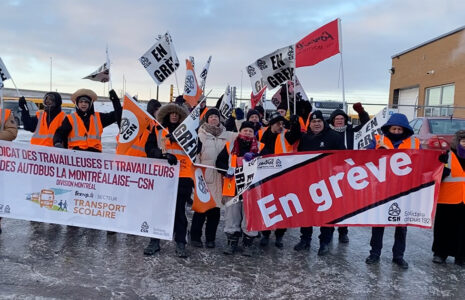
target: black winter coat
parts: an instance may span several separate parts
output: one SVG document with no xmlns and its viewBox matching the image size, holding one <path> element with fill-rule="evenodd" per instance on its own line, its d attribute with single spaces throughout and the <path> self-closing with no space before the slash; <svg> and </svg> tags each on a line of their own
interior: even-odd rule
<svg viewBox="0 0 465 300">
<path fill-rule="evenodd" d="M 301 135 L 301 139 L 298 148 L 299 152 L 307 151 L 330 150 L 345 150 L 344 141 L 341 135 L 332 130 L 327 126 L 323 131 L 318 134 L 314 134 L 309 130 L 308 132 Z"/>
</svg>

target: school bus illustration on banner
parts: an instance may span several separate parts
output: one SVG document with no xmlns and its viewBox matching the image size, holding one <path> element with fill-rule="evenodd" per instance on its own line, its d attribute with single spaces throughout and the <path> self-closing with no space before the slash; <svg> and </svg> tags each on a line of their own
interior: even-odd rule
<svg viewBox="0 0 465 300">
<path fill-rule="evenodd" d="M 46 207 L 51 209 L 53 206 L 55 198 L 55 195 L 53 190 L 46 189 L 42 189 L 40 193 L 40 207 Z"/>
</svg>

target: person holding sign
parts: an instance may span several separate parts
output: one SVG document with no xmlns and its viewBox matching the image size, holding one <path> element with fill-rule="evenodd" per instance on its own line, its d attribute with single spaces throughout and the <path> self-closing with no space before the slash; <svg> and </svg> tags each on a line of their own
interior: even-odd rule
<svg viewBox="0 0 465 300">
<path fill-rule="evenodd" d="M 465 171 L 465 130 L 461 130 L 456 132 L 451 144 L 451 149 L 448 154 L 444 154 L 440 155 L 440 161 L 446 164 L 444 168 L 443 177 L 439 192 L 439 195 L 434 225 L 434 238 L 432 248 L 434 255 L 433 262 L 439 264 L 445 263 L 448 256 L 455 256 L 455 264 L 461 266 L 465 266 Z"/>
<path fill-rule="evenodd" d="M 369 115 L 364 109 L 361 103 L 359 101 L 353 105 L 353 109 L 359 114 L 360 125 L 354 127 L 353 125 L 349 123 L 349 117 L 343 110 L 339 109 L 334 110 L 331 114 L 329 120 L 329 125 L 331 129 L 339 134 L 343 138 L 346 149 L 350 150 L 354 150 L 353 140 L 354 142 L 354 133 L 362 129 L 362 128 L 370 119 Z M 339 242 L 344 243 L 349 243 L 348 232 L 348 227 L 338 227 L 339 237 Z"/>
<path fill-rule="evenodd" d="M 39 145 L 53 147 L 53 137 L 56 131 L 61 125 L 66 115 L 61 109 L 62 101 L 61 95 L 56 92 L 49 92 L 44 95 L 43 102 L 44 110 L 37 111 L 35 117 L 31 117 L 28 110 L 26 100 L 24 97 L 20 97 L 19 102 L 19 106 L 21 109 L 21 119 L 24 125 L 24 129 L 34 133 L 29 142 L 34 145 Z"/>
<path fill-rule="evenodd" d="M 218 156 L 216 163 L 216 167 L 227 171 L 225 175 L 222 194 L 223 194 L 225 203 L 231 200 L 237 193 L 236 187 L 235 170 L 240 164 L 242 160 L 249 161 L 259 154 L 259 144 L 254 135 L 254 124 L 248 121 L 244 121 L 241 125 L 238 137 L 232 142 L 227 142 L 225 146 Z M 224 230 L 228 240 L 228 246 L 224 249 L 223 253 L 227 255 L 234 254 L 238 249 L 239 238 L 243 232 L 243 242 L 244 250 L 241 255 L 248 256 L 252 256 L 253 252 L 252 248 L 254 238 L 258 236 L 258 232 L 254 231 L 250 232 L 246 230 L 246 222 L 243 210 L 243 204 L 241 201 L 231 205 L 227 205 L 225 209 L 225 225 Z"/>
<path fill-rule="evenodd" d="M 274 154 L 291 153 L 294 149 L 293 145 L 300 139 L 300 126 L 297 114 L 291 117 L 290 130 L 284 129 L 284 124 L 286 120 L 279 112 L 276 111 L 271 114 L 268 127 L 264 128 L 264 132 L 261 137 L 260 142 L 263 147 L 259 154 L 261 155 Z M 282 240 L 286 230 L 285 228 L 281 228 L 275 230 L 275 246 L 278 248 L 283 248 L 283 244 Z M 271 230 L 262 231 L 263 238 L 259 241 L 261 246 L 268 246 Z"/>
<path fill-rule="evenodd" d="M 102 152 L 101 136 L 104 128 L 116 122 L 120 124 L 121 120 L 122 110 L 121 103 L 114 90 L 110 90 L 110 99 L 114 107 L 114 111 L 107 113 L 103 113 L 95 112 L 93 104 L 97 99 L 96 93 L 88 89 L 80 89 L 71 95 L 71 99 L 76 106 L 76 112 L 66 116 L 61 125 L 56 131 L 53 138 L 53 146 L 60 148 L 64 148 L 67 142 L 68 149 L 79 150 L 93 152 Z"/>
<path fill-rule="evenodd" d="M 0 140 L 11 141 L 13 141 L 17 136 L 18 130 L 17 125 L 14 119 L 13 113 L 8 109 L 4 109 L 0 107 Z M 0 233 L 2 232 L 1 225 L 1 216 L 0 219 Z"/>
<path fill-rule="evenodd" d="M 196 247 L 203 247 L 201 239 L 203 226 L 206 220 L 205 232 L 207 248 L 215 248 L 216 233 L 220 218 L 220 208 L 223 207 L 222 200 L 222 192 L 223 182 L 222 175 L 216 169 L 210 168 L 205 168 L 205 181 L 212 196 L 216 203 L 215 207 L 203 213 L 194 212 L 190 231 L 191 237 L 191 244 Z M 215 108 L 211 108 L 205 113 L 204 122 L 200 127 L 198 133 L 199 143 L 198 150 L 199 154 L 198 158 L 198 162 L 203 165 L 208 165 L 214 167 L 218 156 L 227 142 L 232 143 L 238 134 L 226 130 L 224 126 L 220 123 L 220 112 Z"/>
<path fill-rule="evenodd" d="M 329 150 L 345 150 L 344 144 L 341 136 L 329 128 L 325 120 L 321 111 L 317 110 L 310 115 L 309 129 L 307 133 L 302 133 L 299 143 L 298 150 L 300 152 L 306 151 Z M 334 227 L 320 227 L 320 247 L 318 253 L 319 256 L 323 256 L 329 254 L 329 244 L 333 238 Z M 302 227 L 300 230 L 301 233 L 300 242 L 293 247 L 295 251 L 309 250 L 313 231 L 313 227 Z"/>
<path fill-rule="evenodd" d="M 179 181 L 177 189 L 176 209 L 175 213 L 174 232 L 174 237 L 176 244 L 176 253 L 178 257 L 187 258 L 188 254 L 186 250 L 186 236 L 188 223 L 185 211 L 185 206 L 191 196 L 194 185 L 193 179 L 194 169 L 190 159 L 177 142 L 172 133 L 184 120 L 188 116 L 188 112 L 183 105 L 179 105 L 170 103 L 161 107 L 157 113 L 157 119 L 162 125 L 153 128 L 149 136 L 145 145 L 145 150 L 148 158 L 167 159 L 169 164 L 174 165 L 179 161 L 180 165 Z M 150 242 L 144 250 L 144 255 L 152 255 L 160 250 L 160 243 L 159 239 L 151 238 Z"/>
<path fill-rule="evenodd" d="M 381 127 L 383 135 L 375 135 L 375 139 L 370 144 L 367 148 L 370 149 L 420 149 L 420 141 L 416 138 L 412 136 L 414 132 L 410 126 L 407 118 L 404 114 L 396 113 L 389 118 L 386 124 Z M 392 249 L 393 253 L 393 257 L 392 261 L 397 265 L 403 269 L 408 269 L 408 263 L 403 259 L 406 246 L 406 242 L 407 226 L 397 226 L 395 230 L 395 241 Z M 373 227 L 370 243 L 371 248 L 370 253 L 366 260 L 366 264 L 374 264 L 379 263 L 381 253 L 384 231 L 384 227 Z"/>
</svg>

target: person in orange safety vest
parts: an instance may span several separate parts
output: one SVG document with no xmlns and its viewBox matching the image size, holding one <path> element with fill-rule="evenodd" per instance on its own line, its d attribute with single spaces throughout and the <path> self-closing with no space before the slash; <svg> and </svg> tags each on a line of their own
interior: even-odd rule
<svg viewBox="0 0 465 300">
<path fill-rule="evenodd" d="M 439 195 L 434 225 L 434 236 L 432 248 L 434 255 L 433 262 L 439 264 L 445 263 L 448 256 L 455 257 L 455 264 L 461 266 L 465 266 L 465 130 L 461 130 L 456 132 L 451 144 L 451 150 L 447 153 L 441 155 L 440 160 L 445 164 L 442 181 L 439 192 Z"/>
</svg>

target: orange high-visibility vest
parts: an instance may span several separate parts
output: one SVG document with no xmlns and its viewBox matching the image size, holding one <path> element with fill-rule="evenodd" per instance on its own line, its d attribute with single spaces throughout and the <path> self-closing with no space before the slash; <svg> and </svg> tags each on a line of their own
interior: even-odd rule
<svg viewBox="0 0 465 300">
<path fill-rule="evenodd" d="M 140 136 L 138 140 L 134 141 L 134 142 L 129 148 L 125 154 L 126 155 L 141 157 L 147 157 L 145 150 L 145 145 L 150 134 L 153 128 L 156 124 L 155 121 L 151 120 L 149 124 L 149 129 L 145 128 L 142 135 Z M 156 136 L 158 133 L 158 131 L 155 131 Z"/>
<path fill-rule="evenodd" d="M 439 194 L 438 203 L 445 204 L 454 204 L 465 203 L 465 172 L 462 167 L 454 152 L 450 151 L 449 153 L 449 157 L 447 166 L 451 169 L 450 175 L 445 178 L 442 182 L 440 186 Z"/>
<path fill-rule="evenodd" d="M 68 137 L 68 148 L 71 149 L 77 147 L 84 150 L 89 148 L 93 148 L 102 151 L 101 137 L 103 130 L 103 128 L 99 113 L 97 112 L 90 116 L 89 130 L 86 130 L 84 123 L 77 113 L 75 112 L 71 114 L 66 116 L 72 127 L 72 129 Z"/>
<path fill-rule="evenodd" d="M 279 154 L 286 153 L 295 152 L 294 145 L 289 144 L 285 137 L 285 133 L 289 131 L 285 128 L 277 137 L 275 141 L 274 154 Z M 264 132 L 268 129 L 268 127 L 264 127 L 258 131 L 258 141 L 260 141 L 263 136 Z M 258 146 L 260 151 L 264 147 L 264 143 L 259 142 Z"/>
<path fill-rule="evenodd" d="M 53 147 L 53 137 L 57 129 L 61 126 L 62 122 L 66 116 L 66 115 L 62 110 L 59 114 L 58 113 L 50 124 L 50 126 L 47 125 L 47 112 L 42 110 L 35 113 L 36 114 L 38 121 L 36 128 L 32 137 L 30 143 L 34 145 L 39 145 Z"/>
<path fill-rule="evenodd" d="M 306 123 L 303 118 L 299 116 L 300 131 L 305 133 L 307 130 L 309 122 L 309 118 L 308 117 Z M 310 114 L 309 115 L 310 117 Z"/>
<path fill-rule="evenodd" d="M 175 142 L 171 143 L 170 139 L 165 136 L 169 134 L 168 129 L 159 129 L 157 133 L 156 132 L 158 147 L 163 150 L 164 150 L 168 153 L 175 155 L 180 165 L 179 177 L 188 178 L 194 179 L 194 168 L 192 163 L 189 157 L 179 145 Z"/>
<path fill-rule="evenodd" d="M 6 122 L 9 118 L 11 113 L 11 110 L 9 109 L 1 109 L 0 107 L 0 131 L 2 131 Z M 17 125 L 19 125 L 18 123 Z"/>
<path fill-rule="evenodd" d="M 258 130 L 257 135 L 257 140 L 259 141 L 261 140 L 264 133 L 268 128 L 269 127 L 262 127 L 262 128 Z"/>
<path fill-rule="evenodd" d="M 223 186 L 223 190 L 222 192 L 223 196 L 227 196 L 232 197 L 236 195 L 236 185 L 235 178 L 234 176 L 230 178 L 224 176 Z M 234 146 L 234 142 L 226 142 L 225 146 L 229 155 L 228 167 L 232 168 L 236 168 L 237 166 L 237 158 L 238 158 L 236 154 L 231 154 L 232 150 Z"/>
<path fill-rule="evenodd" d="M 420 145 L 420 143 L 418 139 L 411 136 L 411 137 L 408 138 L 403 140 L 401 144 L 399 145 L 398 149 L 419 149 Z M 390 149 L 395 149 L 392 143 L 388 138 L 383 135 L 375 135 L 376 145 L 376 149 L 380 148 L 382 144 Z"/>
</svg>

